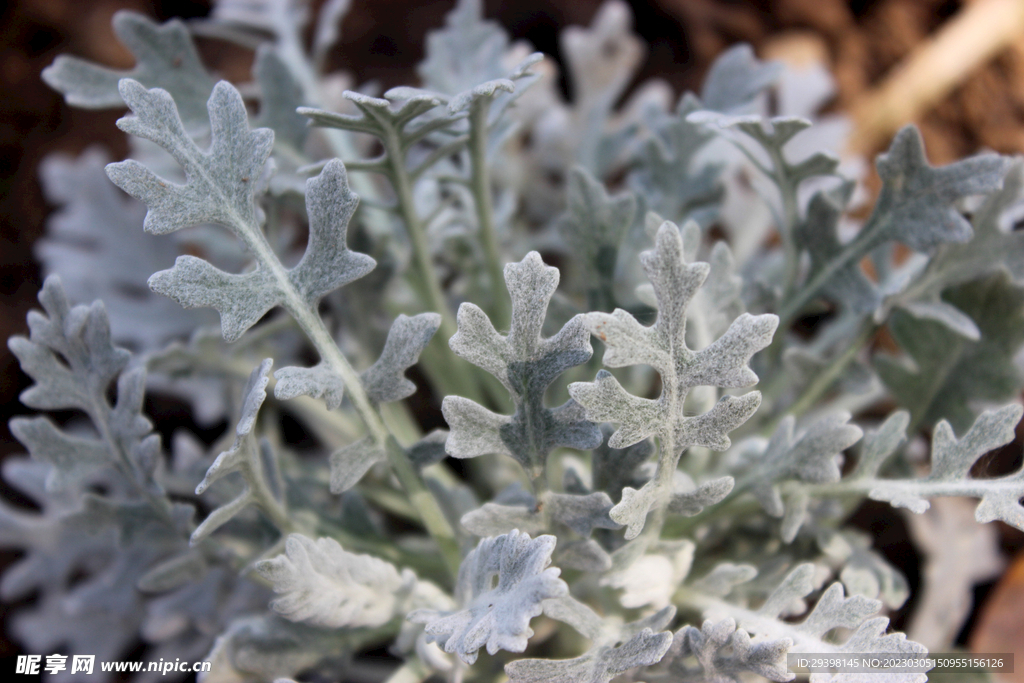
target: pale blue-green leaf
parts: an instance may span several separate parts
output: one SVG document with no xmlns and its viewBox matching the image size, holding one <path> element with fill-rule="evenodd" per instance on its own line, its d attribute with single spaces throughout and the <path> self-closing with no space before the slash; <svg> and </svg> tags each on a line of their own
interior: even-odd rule
<svg viewBox="0 0 1024 683">
<path fill-rule="evenodd" d="M 457 458 L 466 458 L 493 453 L 498 453 L 516 457 L 501 437 L 501 430 L 511 423 L 511 417 L 496 414 L 468 399 L 457 396 L 446 396 L 442 404 L 442 410 L 450 431 L 445 447 L 447 454 Z"/>
<path fill-rule="evenodd" d="M 833 189 L 819 191 L 812 197 L 807 209 L 805 218 L 796 225 L 794 232 L 794 241 L 808 252 L 812 264 L 807 277 L 813 277 L 839 255 L 843 248 L 838 236 L 839 222 L 852 194 L 855 183 L 845 182 Z M 829 297 L 858 313 L 874 310 L 880 299 L 877 288 L 860 268 L 858 263 L 850 263 L 833 274 L 821 290 Z"/>
<path fill-rule="evenodd" d="M 384 347 L 378 360 L 361 375 L 362 384 L 371 399 L 380 402 L 390 402 L 400 400 L 415 393 L 416 386 L 404 376 L 404 372 L 418 362 L 419 356 L 441 324 L 441 316 L 436 313 L 423 313 L 410 317 L 400 314 L 391 327 Z"/>
<path fill-rule="evenodd" d="M 621 526 L 612 520 L 608 514 L 613 505 L 609 495 L 602 490 L 588 495 L 579 495 L 552 493 L 547 498 L 545 502 L 545 511 L 549 513 L 552 520 L 568 527 L 576 533 L 582 536 L 589 536 L 594 528 L 616 529 Z"/>
<path fill-rule="evenodd" d="M 776 82 L 784 68 L 780 62 L 763 62 L 757 59 L 750 45 L 738 44 L 717 57 L 706 77 L 701 93 L 701 99 L 706 108 L 721 112 L 729 112 L 746 108 L 761 93 Z"/>
<path fill-rule="evenodd" d="M 187 28 L 179 19 L 173 19 L 161 25 L 136 12 L 123 10 L 115 13 L 112 23 L 117 37 L 131 52 L 136 60 L 136 67 L 127 71 L 120 71 L 93 64 L 79 58 L 62 55 L 42 72 L 42 77 L 49 86 L 62 93 L 70 105 L 87 108 L 117 108 L 123 104 L 117 85 L 122 78 L 133 78 L 147 87 L 160 88 L 169 92 L 177 102 L 184 121 L 189 128 L 203 129 L 207 125 L 205 103 L 214 85 L 213 80 L 203 65 Z"/>
<path fill-rule="evenodd" d="M 888 501 L 894 506 L 907 508 L 920 514 L 929 508 L 927 497 L 939 495 L 952 495 L 976 497 L 981 499 L 975 515 L 979 522 L 987 522 L 999 519 L 1018 528 L 1024 528 L 1024 510 L 1019 501 L 1024 495 L 1024 468 L 1014 473 L 997 478 L 979 479 L 970 476 L 970 471 L 977 460 L 985 454 L 1014 440 L 1015 427 L 1024 412 L 1020 405 L 1012 404 L 999 409 L 986 411 L 979 416 L 966 434 L 958 441 L 949 422 L 940 421 L 934 429 L 932 441 L 932 468 L 927 476 L 916 480 L 876 480 L 869 493 L 871 499 Z"/>
<path fill-rule="evenodd" d="M 447 456 L 445 445 L 449 434 L 448 430 L 436 429 L 426 435 L 420 440 L 407 449 L 407 453 L 411 461 L 416 467 L 421 468 L 440 462 Z"/>
<path fill-rule="evenodd" d="M 838 582 L 829 585 L 808 615 L 800 622 L 782 621 L 779 617 L 787 613 L 791 607 L 815 590 L 814 576 L 816 571 L 814 565 L 807 563 L 795 567 L 756 612 L 737 610 L 739 626 L 757 638 L 789 638 L 793 644 L 789 653 L 885 653 L 891 655 L 920 656 L 928 652 L 921 644 L 907 640 L 903 633 L 885 633 L 889 620 L 884 617 L 873 617 L 882 606 L 879 601 L 860 596 L 845 597 L 842 585 Z M 924 674 L 887 674 L 879 671 L 878 680 L 888 683 L 923 683 L 928 677 Z M 825 639 L 825 635 L 837 628 L 849 629 L 853 633 L 843 642 Z M 839 673 L 829 680 L 839 683 L 852 683 L 863 680 L 862 674 Z"/>
<path fill-rule="evenodd" d="M 753 492 L 769 514 L 781 518 L 784 511 L 776 483 L 788 478 L 817 483 L 830 483 L 839 481 L 840 471 L 838 459 L 843 451 L 859 441 L 864 432 L 858 427 L 848 423 L 851 416 L 844 412 L 837 412 L 819 419 L 807 428 L 798 438 L 795 434 L 795 418 L 787 416 L 775 431 L 757 467 L 758 481 Z"/>
<path fill-rule="evenodd" d="M 1007 272 L 1001 271 L 987 278 L 949 289 L 944 296 L 944 301 L 970 317 L 981 333 L 981 339 L 975 342 L 934 321 L 916 319 L 897 310 L 890 319 L 889 328 L 901 349 L 912 361 L 912 366 L 897 357 L 879 354 L 875 359 L 875 367 L 880 377 L 902 407 L 908 408 L 916 422 L 927 426 L 945 418 L 958 430 L 968 430 L 978 413 L 978 405 L 983 402 L 1003 402 L 1016 396 L 1024 382 L 1024 377 L 1013 359 L 1024 342 L 1024 289 L 1012 283 Z"/>
<path fill-rule="evenodd" d="M 564 660 L 522 659 L 505 665 L 505 671 L 512 683 L 607 683 L 617 676 L 637 667 L 648 666 L 659 663 L 672 645 L 672 634 L 667 631 L 656 633 L 649 628 L 645 628 L 617 645 L 614 641 L 599 645 L 580 657 Z"/>
<path fill-rule="evenodd" d="M 747 564 L 734 564 L 730 562 L 722 562 L 714 567 L 711 572 L 691 584 L 692 588 L 706 594 L 718 597 L 726 597 L 737 586 L 750 581 L 758 574 L 757 570 L 754 566 Z"/>
<path fill-rule="evenodd" d="M 118 126 L 127 133 L 151 140 L 170 152 L 185 172 L 187 184 L 178 185 L 161 179 L 136 161 L 130 160 L 109 165 L 106 172 L 114 183 L 149 206 L 144 226 L 148 233 L 163 234 L 201 223 L 213 222 L 227 226 L 236 232 L 255 229 L 258 223 L 254 198 L 264 166 L 273 146 L 274 132 L 264 129 L 249 130 L 247 113 L 240 94 L 227 82 L 221 81 L 214 88 L 207 105 L 211 129 L 211 147 L 204 153 L 186 133 L 173 98 L 168 92 L 160 89 L 147 90 L 140 82 L 125 78 L 119 84 L 121 95 L 134 114 L 118 120 Z"/>
<path fill-rule="evenodd" d="M 533 631 L 529 626 L 530 619 L 541 614 L 543 600 L 568 594 L 566 583 L 558 578 L 561 570 L 548 567 L 556 542 L 555 537 L 545 535 L 532 540 L 528 534 L 514 531 L 509 534 L 485 539 L 465 558 L 460 569 L 456 590 L 460 609 L 454 612 L 418 609 L 407 617 L 415 623 L 424 623 L 427 636 L 443 645 L 446 652 L 455 653 L 467 664 L 475 662 L 479 648 L 486 646 L 489 655 L 502 649 L 512 652 L 523 652 Z M 492 588 L 492 582 L 496 575 L 498 584 Z"/>
<path fill-rule="evenodd" d="M 294 288 L 303 298 L 307 306 L 314 310 L 324 295 L 367 274 L 375 267 L 376 263 L 370 256 L 347 249 L 347 228 L 358 203 L 358 197 L 351 191 L 344 166 L 340 160 L 329 161 L 319 175 L 306 182 L 306 204 L 309 217 L 309 239 L 306 251 L 299 263 L 288 272 L 288 278 Z"/>
<path fill-rule="evenodd" d="M 473 304 L 462 304 L 458 317 L 459 330 L 448 342 L 455 353 L 495 375 L 510 393 L 517 411 L 510 417 L 497 415 L 461 397 L 447 396 L 441 406 L 452 432 L 448 442 L 449 453 L 457 457 L 467 457 L 494 452 L 511 455 L 530 472 L 543 466 L 549 452 L 558 445 L 587 450 L 600 444 L 600 430 L 584 417 L 582 408 L 572 400 L 553 410 L 544 406 L 544 393 L 556 377 L 572 367 L 586 362 L 592 354 L 588 331 L 581 316 L 573 317 L 554 337 L 542 338 L 541 331 L 549 302 L 558 284 L 558 270 L 544 265 L 538 253 L 532 251 L 519 263 L 506 264 L 505 277 L 512 301 L 512 319 L 508 336 L 499 335 L 484 313 Z"/>
<path fill-rule="evenodd" d="M 48 418 L 13 418 L 9 424 L 10 431 L 28 450 L 33 459 L 51 466 L 47 481 L 47 489 L 52 490 L 63 489 L 80 484 L 114 463 L 114 457 L 105 444 L 95 439 L 70 436 L 58 429 Z"/>
<path fill-rule="evenodd" d="M 748 633 L 742 629 L 737 629 L 735 619 L 727 618 L 720 621 L 705 620 L 700 629 L 688 625 L 675 633 L 671 649 L 667 655 L 672 673 L 684 680 L 703 680 L 717 683 L 738 682 L 744 679 L 741 672 L 752 672 L 774 681 L 790 681 L 796 676 L 787 669 L 786 655 L 793 642 L 789 638 L 784 638 L 752 642 Z M 694 656 L 700 666 L 699 670 L 686 666 L 682 660 Z"/>
<path fill-rule="evenodd" d="M 615 449 L 624 449 L 640 442 L 656 433 L 665 419 L 663 407 L 657 401 L 635 397 L 627 392 L 612 374 L 603 370 L 598 372 L 594 383 L 577 382 L 569 385 L 569 394 L 580 404 L 586 408 L 588 417 L 597 422 L 615 421 L 621 424 L 607 441 L 609 447 Z"/>
<path fill-rule="evenodd" d="M 570 172 L 567 191 L 567 210 L 559 220 L 558 228 L 573 256 L 573 261 L 582 264 L 582 274 L 590 310 L 607 311 L 614 309 L 614 284 L 619 249 L 628 230 L 635 220 L 637 208 L 636 197 L 629 192 L 610 197 L 603 185 L 582 167 L 576 166 Z"/>
<path fill-rule="evenodd" d="M 148 593 L 162 593 L 173 590 L 200 580 L 209 571 L 209 565 L 201 553 L 192 550 L 185 553 L 160 562 L 148 570 L 138 581 L 136 585 L 140 591 Z"/>
<path fill-rule="evenodd" d="M 674 492 L 668 506 L 670 514 L 677 514 L 685 516 L 692 516 L 701 512 L 704 508 L 717 503 L 724 499 L 733 489 L 735 482 L 731 476 L 725 476 L 708 481 L 689 491 L 681 492 Z"/>
<path fill-rule="evenodd" d="M 609 514 L 610 518 L 617 523 L 627 527 L 625 534 L 626 541 L 638 537 L 643 528 L 646 520 L 646 516 L 657 499 L 657 493 L 653 484 L 649 482 L 638 490 L 631 487 L 622 488 L 622 495 L 620 501 L 611 510 Z"/>
<path fill-rule="evenodd" d="M 289 367 L 282 368 L 273 373 L 276 380 L 274 391 L 275 398 L 282 400 L 287 400 L 304 395 L 323 400 L 329 410 L 335 410 L 340 407 L 344 393 L 344 381 L 327 364 L 320 363 L 311 368 Z"/>
<path fill-rule="evenodd" d="M 13 337 L 8 342 L 9 348 L 18 359 L 23 371 L 36 383 L 21 394 L 20 399 L 27 406 L 38 409 L 58 409 L 77 408 L 89 413 L 95 410 L 95 401 L 130 360 L 128 352 L 111 345 L 109 324 L 102 302 L 71 308 L 58 276 L 49 276 L 38 296 L 46 314 L 33 311 L 27 315 L 31 338 Z"/>
<path fill-rule="evenodd" d="M 355 486 L 369 470 L 374 465 L 387 459 L 386 452 L 370 438 L 366 438 L 335 451 L 330 457 L 330 489 L 332 493 L 339 494 Z"/>
<path fill-rule="evenodd" d="M 591 459 L 593 490 L 606 491 L 613 500 L 619 498 L 623 487 L 629 485 L 639 485 L 635 474 L 638 467 L 648 459 L 654 451 L 652 443 L 648 440 L 641 441 L 623 449 L 613 448 L 608 442 L 613 430 L 609 425 L 602 425 L 602 431 L 605 441 L 592 451 Z"/>
<path fill-rule="evenodd" d="M 701 108 L 700 100 L 688 92 L 681 99 L 675 113 L 653 124 L 655 135 L 642 146 L 636 168 L 629 176 L 629 186 L 645 202 L 645 208 L 655 211 L 671 220 L 682 222 L 692 218 L 702 224 L 709 224 L 717 214 L 724 196 L 724 189 L 719 180 L 723 167 L 720 163 L 707 163 L 698 167 L 698 154 L 716 135 L 701 125 L 685 120 L 689 114 Z"/>
<path fill-rule="evenodd" d="M 266 398 L 266 389 L 273 360 L 269 358 L 264 360 L 252 371 L 242 394 L 242 403 L 232 446 L 218 455 L 195 491 L 196 495 L 201 495 L 216 481 L 231 473 L 239 472 L 245 481 L 245 486 L 237 497 L 212 511 L 193 532 L 189 543 L 194 546 L 230 520 L 251 503 L 256 502 L 250 478 L 263 475 L 253 471 L 251 451 L 256 448 L 253 435 L 258 412 Z"/>
<path fill-rule="evenodd" d="M 969 241 L 973 234 L 972 227 L 956 208 L 956 202 L 967 196 L 991 193 L 1000 189 L 1008 161 L 995 154 L 980 155 L 937 168 L 927 162 L 921 135 L 914 126 L 906 126 L 897 133 L 888 151 L 877 159 L 877 167 L 883 186 L 868 224 L 877 226 L 878 240 L 897 240 L 916 250 L 924 252 L 941 243 Z"/>
<path fill-rule="evenodd" d="M 275 132 L 275 145 L 286 144 L 296 152 L 302 152 L 308 130 L 306 118 L 297 113 L 296 109 L 304 104 L 302 89 L 276 48 L 264 43 L 258 48 L 254 68 L 254 76 L 260 88 L 261 98 L 257 123 L 259 127 L 271 129 Z"/>
<path fill-rule="evenodd" d="M 526 533 L 537 534 L 547 530 L 544 516 L 534 509 L 517 505 L 505 505 L 494 503 L 485 503 L 483 506 L 463 516 L 460 522 L 463 528 L 477 536 L 484 537 L 505 534 L 517 529 Z"/>
<path fill-rule="evenodd" d="M 299 534 L 291 534 L 285 542 L 285 554 L 257 563 L 256 570 L 262 577 L 271 582 L 278 597 L 271 602 L 271 609 L 290 620 L 327 628 L 378 627 L 388 622 L 402 611 L 417 583 L 416 575 L 409 568 L 400 572 L 392 564 L 371 556 L 355 554 L 344 550 L 338 542 L 330 538 L 311 539 Z"/>
<path fill-rule="evenodd" d="M 901 309 L 906 311 L 916 318 L 935 321 L 945 326 L 955 333 L 977 343 L 981 337 L 981 332 L 973 320 L 961 311 L 948 303 L 936 299 L 929 301 L 925 300 L 913 301 L 901 306 Z"/>
<path fill-rule="evenodd" d="M 198 313 L 184 310 L 173 301 L 149 291 L 145 283 L 152 273 L 168 266 L 179 251 L 172 238 L 148 235 L 138 229 L 144 219 L 145 209 L 139 202 L 125 196 L 105 176 L 103 169 L 110 157 L 99 145 L 89 147 L 76 158 L 60 153 L 48 155 L 40 165 L 40 180 L 48 202 L 57 207 L 47 220 L 47 232 L 33 245 L 33 252 L 42 265 L 44 274 L 60 276 L 74 304 L 102 300 L 107 307 L 113 339 L 132 348 L 149 351 L 164 344 L 168 339 L 186 335 L 199 326 L 212 323 L 207 312 Z"/>
<path fill-rule="evenodd" d="M 503 77 L 507 70 L 504 62 L 509 46 L 509 38 L 500 25 L 495 22 L 483 19 L 483 8 L 481 0 L 459 0 L 456 6 L 446 17 L 446 24 L 444 28 L 427 33 L 425 53 L 427 57 L 417 66 L 417 71 L 426 88 L 450 95 L 469 90 L 483 82 Z"/>
<path fill-rule="evenodd" d="M 850 475 L 850 479 L 863 478 L 874 478 L 882 465 L 906 440 L 906 431 L 910 421 L 910 414 L 903 410 L 893 412 L 876 430 L 868 431 L 863 438 L 860 451 L 854 471 Z"/>
<path fill-rule="evenodd" d="M 565 569 L 572 569 L 589 572 L 606 572 L 612 568 L 612 558 L 603 547 L 592 539 L 582 539 L 559 544 L 556 550 L 554 558 L 555 562 Z"/>
</svg>

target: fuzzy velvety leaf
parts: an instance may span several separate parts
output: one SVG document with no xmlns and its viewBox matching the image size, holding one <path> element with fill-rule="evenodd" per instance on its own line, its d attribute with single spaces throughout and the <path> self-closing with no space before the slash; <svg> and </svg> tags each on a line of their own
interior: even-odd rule
<svg viewBox="0 0 1024 683">
<path fill-rule="evenodd" d="M 750 418 L 760 404 L 760 392 L 751 392 L 741 396 L 725 396 L 706 412 L 696 416 L 686 415 L 686 397 L 693 387 L 704 386 L 728 388 L 751 386 L 758 378 L 747 365 L 752 355 L 769 344 L 779 320 L 774 314 L 755 316 L 744 313 L 734 320 L 722 336 L 695 353 L 686 344 L 687 309 L 709 273 L 708 263 L 686 263 L 683 236 L 675 225 L 666 222 L 658 229 L 655 249 L 641 254 L 641 261 L 652 284 L 659 312 L 654 326 L 644 328 L 631 314 L 618 308 L 611 314 L 590 312 L 583 317 L 592 332 L 606 344 L 604 363 L 612 368 L 644 363 L 653 367 L 662 377 L 662 393 L 656 401 L 630 395 L 608 371 L 600 371 L 594 383 L 572 383 L 568 393 L 585 408 L 588 420 L 617 422 L 620 426 L 607 442 L 611 448 L 625 448 L 657 433 L 671 449 L 671 469 L 685 449 L 694 445 L 722 451 L 731 445 L 727 434 Z M 656 482 L 667 478 L 657 477 L 639 490 L 624 488 L 622 500 L 611 513 L 612 520 L 628 526 L 627 540 L 638 536 L 650 507 L 659 500 Z"/>
<path fill-rule="evenodd" d="M 185 24 L 176 18 L 159 25 L 141 14 L 122 10 L 113 15 L 113 27 L 118 39 L 132 52 L 137 65 L 129 71 L 119 71 L 96 65 L 76 57 L 61 55 L 41 75 L 48 85 L 62 93 L 69 105 L 87 108 L 117 108 L 123 104 L 117 85 L 122 78 L 131 78 L 148 87 L 165 89 L 176 100 L 183 120 L 190 129 L 206 127 L 205 102 L 215 84 L 202 63 Z"/>
<path fill-rule="evenodd" d="M 692 516 L 698 514 L 706 507 L 718 503 L 730 493 L 735 483 L 732 477 L 727 476 L 714 479 L 704 483 L 689 491 L 681 492 L 674 492 L 668 508 L 670 513 L 686 516 Z"/>
<path fill-rule="evenodd" d="M 196 489 L 196 495 L 201 495 L 215 482 L 228 474 L 235 472 L 240 473 L 245 481 L 245 488 L 235 499 L 212 511 L 207 517 L 193 532 L 190 542 L 194 546 L 255 501 L 253 490 L 253 478 L 262 475 L 254 466 L 252 451 L 256 448 L 252 434 L 254 429 L 258 412 L 266 397 L 266 387 L 269 381 L 269 374 L 273 361 L 268 358 L 253 370 L 242 393 L 242 405 L 236 426 L 234 442 L 228 450 L 219 454 Z"/>
<path fill-rule="evenodd" d="M 980 415 L 966 434 L 958 441 L 950 424 L 944 420 L 939 422 L 934 429 L 932 441 L 932 468 L 928 476 L 915 480 L 875 480 L 869 494 L 874 500 L 885 500 L 898 507 L 905 507 L 920 514 L 929 508 L 927 497 L 939 495 L 976 496 L 981 499 L 975 515 L 979 522 L 987 522 L 999 519 L 1018 528 L 1024 528 L 1024 510 L 1019 502 L 1024 495 L 1024 468 L 1006 476 L 988 479 L 970 478 L 970 471 L 975 462 L 985 454 L 1014 440 L 1014 429 L 1024 411 L 1019 405 L 1012 404 L 997 410 L 989 410 Z"/>
<path fill-rule="evenodd" d="M 515 531 L 504 535 L 485 539 L 462 561 L 455 593 L 461 608 L 456 611 L 417 610 L 407 617 L 415 623 L 424 623 L 427 636 L 443 645 L 446 652 L 455 653 L 466 663 L 475 663 L 478 650 L 486 645 L 489 655 L 502 649 L 512 652 L 524 652 L 529 637 L 533 634 L 528 621 L 542 612 L 542 601 L 568 594 L 567 585 L 559 577 L 560 569 L 547 568 L 556 540 L 553 536 L 541 536 L 535 539 L 524 533 Z M 492 582 L 496 575 L 498 584 L 492 588 Z"/>
<path fill-rule="evenodd" d="M 508 336 L 499 335 L 485 314 L 473 304 L 465 303 L 460 306 L 458 317 L 459 332 L 448 342 L 455 353 L 496 376 L 510 393 L 517 410 L 512 416 L 497 415 L 465 398 L 450 396 L 445 398 L 442 409 L 451 431 L 446 448 L 450 455 L 463 458 L 496 452 L 512 456 L 531 473 L 543 465 L 549 452 L 558 445 L 587 450 L 600 444 L 599 428 L 585 419 L 581 408 L 572 400 L 555 409 L 544 407 L 544 393 L 554 379 L 569 368 L 586 362 L 592 354 L 588 331 L 579 316 L 572 319 L 553 337 L 541 338 L 541 329 L 550 299 L 558 283 L 558 269 L 545 266 L 537 252 L 531 252 L 521 262 L 505 265 L 505 276 L 512 300 L 512 320 Z"/>
<path fill-rule="evenodd" d="M 383 402 L 390 402 L 400 400 L 415 393 L 415 385 L 404 376 L 404 372 L 418 362 L 419 356 L 441 324 L 441 316 L 436 313 L 423 313 L 410 317 L 400 314 L 391 327 L 384 347 L 378 360 L 362 374 L 361 379 L 367 393 L 372 400 Z"/>
<path fill-rule="evenodd" d="M 310 368 L 288 367 L 279 369 L 274 374 L 276 381 L 274 391 L 275 399 L 286 400 L 305 395 L 324 400 L 328 409 L 334 410 L 340 407 L 344 393 L 344 383 L 340 376 L 335 373 L 324 362 Z"/>
<path fill-rule="evenodd" d="M 664 657 L 672 643 L 672 633 L 667 631 L 659 631 L 672 619 L 674 608 L 657 613 L 658 620 L 650 626 L 635 628 L 648 620 L 626 625 L 619 631 L 609 634 L 601 634 L 593 648 L 580 657 L 564 660 L 522 659 L 505 665 L 505 671 L 511 683 L 607 683 L 617 676 L 634 668 L 656 664 Z M 663 618 L 667 613 L 668 619 Z"/>
<path fill-rule="evenodd" d="M 295 151 L 301 152 L 308 132 L 307 119 L 295 111 L 304 104 L 302 88 L 276 49 L 264 43 L 258 48 L 254 68 L 254 75 L 260 87 L 261 94 L 258 126 L 275 131 L 275 144 L 287 144 Z"/>
<path fill-rule="evenodd" d="M 913 363 L 885 355 L 876 357 L 875 365 L 880 377 L 903 407 L 909 408 L 916 421 L 929 426 L 944 417 L 958 430 L 968 429 L 977 414 L 976 404 L 981 401 L 995 402 L 1008 400 L 1017 394 L 1024 380 L 1013 359 L 1024 341 L 1024 290 L 1011 282 L 1007 273 L 1003 272 L 984 279 L 947 290 L 944 300 L 971 318 L 982 336 L 977 342 L 951 331 L 948 326 L 934 321 L 917 319 L 901 311 L 895 312 L 890 322 L 893 337 Z"/>
<path fill-rule="evenodd" d="M 854 186 L 853 182 L 846 182 L 833 189 L 820 191 L 813 196 L 808 206 L 805 219 L 796 226 L 794 240 L 810 254 L 811 267 L 808 277 L 812 277 L 840 253 L 843 247 L 838 238 L 839 221 L 850 199 Z M 876 287 L 867 277 L 857 263 L 851 263 L 832 274 L 822 289 L 825 294 L 856 312 L 861 313 L 873 310 L 879 304 L 879 294 Z"/>
<path fill-rule="evenodd" d="M 602 184 L 581 167 L 574 167 L 570 173 L 567 194 L 567 213 L 559 220 L 559 229 L 573 256 L 573 260 L 582 264 L 591 309 L 606 311 L 613 308 L 614 298 L 613 290 L 618 252 L 627 231 L 634 222 L 637 204 L 636 199 L 632 194 L 626 193 L 610 197 Z"/>
<path fill-rule="evenodd" d="M 749 634 L 741 629 L 737 629 L 735 620 L 727 618 L 717 622 L 705 620 L 700 629 L 688 625 L 675 633 L 672 646 L 667 656 L 670 660 L 672 673 L 688 681 L 703 673 L 703 680 L 719 683 L 741 681 L 740 673 L 750 671 L 774 681 L 789 681 L 795 677 L 784 662 L 792 641 L 787 638 L 751 642 Z M 699 673 L 684 665 L 682 660 L 693 655 L 700 666 Z"/>
<path fill-rule="evenodd" d="M 239 93 L 228 82 L 217 83 L 208 103 L 212 140 L 209 152 L 201 151 L 185 132 L 172 98 L 163 90 L 149 90 L 127 78 L 121 84 L 121 94 L 135 114 L 118 120 L 122 130 L 152 140 L 169 151 L 185 172 L 187 183 L 181 186 L 161 179 L 133 159 L 107 166 L 108 175 L 122 189 L 149 205 L 144 229 L 159 235 L 200 223 L 215 222 L 231 229 L 247 246 L 257 259 L 257 268 L 241 275 L 225 273 L 193 255 L 179 257 L 171 270 L 158 272 L 149 279 L 152 289 L 176 299 L 186 308 L 212 306 L 220 312 L 225 340 L 234 341 L 275 305 L 315 307 L 323 295 L 369 272 L 375 264 L 371 258 L 348 250 L 345 241 L 347 226 L 358 200 L 349 188 L 343 164 L 335 159 L 327 164 L 320 175 L 307 181 L 306 194 L 310 223 L 309 245 L 300 263 L 284 273 L 272 255 L 260 229 L 255 197 L 263 167 L 273 145 L 274 132 L 264 129 L 249 130 L 246 110 Z"/>
<path fill-rule="evenodd" d="M 717 57 L 706 77 L 701 93 L 703 104 L 708 109 L 720 112 L 728 112 L 743 108 L 748 105 L 762 92 L 772 85 L 779 77 L 784 69 L 780 62 L 763 62 L 757 59 L 751 47 L 746 44 L 738 44 L 725 51 Z"/>
<path fill-rule="evenodd" d="M 863 432 L 859 427 L 848 423 L 851 416 L 844 412 L 838 412 L 820 419 L 811 425 L 797 438 L 794 433 L 795 419 L 791 416 L 785 417 L 773 435 L 762 457 L 754 493 L 768 514 L 779 517 L 783 516 L 783 506 L 776 483 L 791 478 L 818 483 L 830 483 L 840 481 L 840 471 L 837 459 L 842 452 L 861 439 Z"/>
<path fill-rule="evenodd" d="M 330 489 L 332 493 L 339 494 L 355 486 L 372 466 L 380 462 L 384 462 L 387 457 L 385 451 L 370 438 L 366 438 L 342 448 L 333 453 L 330 458 L 331 475 L 330 482 Z"/>
<path fill-rule="evenodd" d="M 941 243 L 969 241 L 973 233 L 971 226 L 955 208 L 956 202 L 966 196 L 990 193 L 1000 188 L 1007 163 L 1003 158 L 993 154 L 981 155 L 936 168 L 927 163 L 921 135 L 914 126 L 906 126 L 898 132 L 887 152 L 877 159 L 877 168 L 884 185 L 869 223 L 882 226 L 878 233 L 880 240 L 889 239 L 899 241 L 918 251 L 925 251 Z"/>
<path fill-rule="evenodd" d="M 399 572 L 392 564 L 373 557 L 346 552 L 334 539 L 320 538 L 315 541 L 300 534 L 291 534 L 286 541 L 284 555 L 257 563 L 256 570 L 271 583 L 278 596 L 270 605 L 274 610 L 288 619 L 328 628 L 376 627 L 385 624 L 401 612 L 410 599 L 418 581 L 414 573 L 408 569 Z"/>
</svg>

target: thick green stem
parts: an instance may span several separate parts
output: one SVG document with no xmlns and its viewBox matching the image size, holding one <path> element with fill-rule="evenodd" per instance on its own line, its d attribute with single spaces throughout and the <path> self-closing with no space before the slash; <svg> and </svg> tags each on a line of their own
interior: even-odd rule
<svg viewBox="0 0 1024 683">
<path fill-rule="evenodd" d="M 488 117 L 491 102 L 490 98 L 477 98 L 471 106 L 469 118 L 469 147 L 471 167 L 470 186 L 473 194 L 481 244 L 484 252 L 491 290 L 491 305 L 488 314 L 499 330 L 511 322 L 509 305 L 504 294 L 504 280 L 502 260 L 499 252 L 491 193 L 489 168 L 487 163 Z"/>
</svg>

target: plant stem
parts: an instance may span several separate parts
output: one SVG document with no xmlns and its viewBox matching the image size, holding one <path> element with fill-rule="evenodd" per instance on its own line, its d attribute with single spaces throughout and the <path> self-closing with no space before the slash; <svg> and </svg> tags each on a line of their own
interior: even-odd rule
<svg viewBox="0 0 1024 683">
<path fill-rule="evenodd" d="M 511 315 L 503 290 L 504 278 L 502 261 L 499 253 L 491 193 L 489 168 L 487 162 L 487 150 L 488 118 L 491 102 L 490 98 L 482 97 L 475 99 L 471 106 L 469 118 L 470 185 L 474 200 L 481 244 L 484 252 L 491 290 L 491 305 L 488 314 L 499 330 L 510 323 Z"/>
<path fill-rule="evenodd" d="M 439 333 L 431 342 L 436 357 L 442 359 L 450 353 L 445 342 L 457 333 L 458 327 L 435 275 L 425 228 L 416 211 L 412 188 L 412 180 L 405 164 L 405 156 L 400 137 L 396 131 L 391 131 L 382 140 L 389 165 L 388 175 L 395 192 L 399 211 L 406 226 L 413 252 L 414 268 L 428 307 L 440 314 L 442 318 Z M 454 393 L 480 400 L 482 395 L 478 384 L 467 366 L 461 363 L 446 363 L 443 372 L 436 366 L 443 361 L 439 360 L 431 364 L 432 376 L 438 389 L 446 394 Z"/>
</svg>

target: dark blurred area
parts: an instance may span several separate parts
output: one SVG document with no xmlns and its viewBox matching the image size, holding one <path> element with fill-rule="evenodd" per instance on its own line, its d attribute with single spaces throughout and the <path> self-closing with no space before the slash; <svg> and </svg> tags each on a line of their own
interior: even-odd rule
<svg viewBox="0 0 1024 683">
<path fill-rule="evenodd" d="M 40 71 L 64 52 L 117 68 L 131 68 L 132 58 L 111 31 L 111 16 L 119 9 L 133 9 L 158 19 L 202 17 L 209 12 L 211 2 L 199 0 L 7 0 L 0 19 L 0 184 L 0 295 L 0 338 L 26 333 L 25 317 L 42 282 L 32 255 L 32 242 L 42 234 L 50 208 L 44 198 L 36 175 L 41 158 L 57 150 L 77 154 L 90 144 L 103 144 L 118 159 L 127 151 L 124 135 L 113 125 L 121 111 L 88 111 L 70 108 L 40 80 Z M 839 88 L 831 109 L 846 111 L 893 67 L 970 2 L 953 0 L 631 0 L 636 32 L 649 44 L 649 54 L 637 82 L 656 75 L 670 82 L 678 94 L 697 87 L 713 58 L 728 45 L 742 41 L 752 43 L 760 56 L 795 60 L 818 59 L 831 69 Z M 919 121 L 933 162 L 947 162 L 986 147 L 1005 153 L 1024 153 L 1024 39 L 988 62 Z M 330 65 L 354 74 L 357 85 L 373 80 L 385 87 L 416 82 L 414 66 L 422 57 L 425 32 L 441 25 L 454 0 L 354 0 L 342 26 L 342 39 Z M 590 23 L 602 0 L 485 0 L 485 14 L 503 25 L 511 35 L 560 60 L 558 34 L 567 25 Z M 23 450 L 7 431 L 7 418 L 26 411 L 16 397 L 29 383 L 4 345 L 0 359 L 0 401 L 5 406 L 0 426 L 0 457 Z M 239 83 L 248 80 L 252 56 L 242 50 L 199 38 L 203 58 L 216 74 Z M 883 521 L 894 516 L 888 507 L 875 505 L 860 513 L 857 524 L 884 537 L 897 565 L 901 554 L 911 554 L 905 531 Z M 0 658 L 8 658 L 15 648 L 0 635 Z M 912 559 L 908 574 L 918 571 Z M 0 484 L 0 495 L 11 492 Z"/>
</svg>

